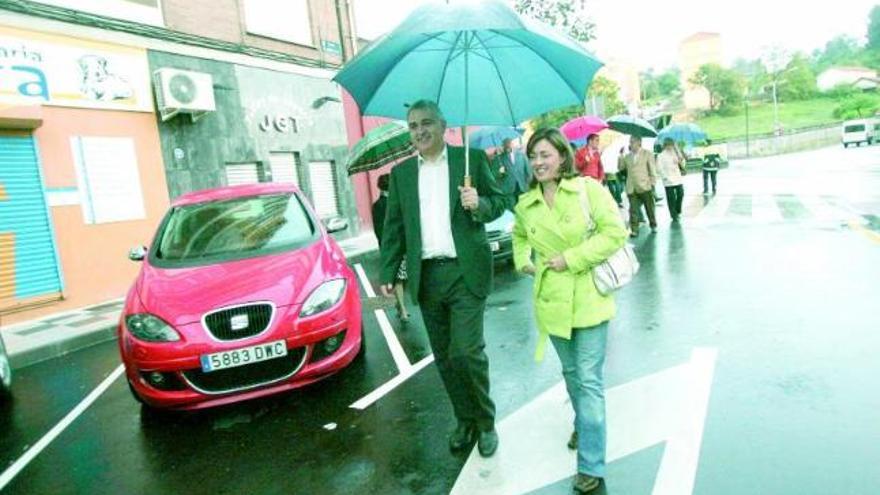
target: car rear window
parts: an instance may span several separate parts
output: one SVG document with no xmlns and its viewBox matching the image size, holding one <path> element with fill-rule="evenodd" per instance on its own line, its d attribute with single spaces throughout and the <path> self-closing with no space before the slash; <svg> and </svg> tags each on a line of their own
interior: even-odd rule
<svg viewBox="0 0 880 495">
<path fill-rule="evenodd" d="M 273 194 L 174 207 L 167 216 L 151 251 L 151 259 L 163 264 L 199 264 L 224 260 L 244 258 L 277 252 L 303 245 L 316 238 L 315 225 L 297 196 L 293 194 Z"/>
<path fill-rule="evenodd" d="M 845 133 L 856 132 L 861 132 L 865 131 L 865 125 L 863 124 L 859 124 L 855 125 L 850 125 L 845 127 L 844 130 Z"/>
</svg>

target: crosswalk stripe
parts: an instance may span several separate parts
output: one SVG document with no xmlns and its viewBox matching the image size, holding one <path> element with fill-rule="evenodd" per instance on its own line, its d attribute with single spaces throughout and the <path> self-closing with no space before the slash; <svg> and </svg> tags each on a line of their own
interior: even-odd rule
<svg viewBox="0 0 880 495">
<path fill-rule="evenodd" d="M 772 223 L 781 222 L 783 218 L 772 196 L 768 195 L 754 195 L 752 202 L 752 219 L 760 223 Z"/>
</svg>

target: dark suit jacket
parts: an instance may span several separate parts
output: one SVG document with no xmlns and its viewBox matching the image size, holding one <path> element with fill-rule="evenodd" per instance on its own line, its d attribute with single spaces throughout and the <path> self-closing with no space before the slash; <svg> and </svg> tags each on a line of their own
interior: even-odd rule
<svg viewBox="0 0 880 495">
<path fill-rule="evenodd" d="M 511 204 L 511 198 L 503 194 L 497 185 L 489 169 L 487 156 L 480 150 L 470 150 L 470 162 L 472 182 L 479 195 L 479 206 L 476 212 L 468 212 L 462 207 L 458 187 L 463 184 L 464 170 L 464 148 L 448 146 L 450 214 L 453 239 L 466 287 L 479 298 L 488 296 L 492 283 L 492 256 L 487 240 L 484 224 L 498 218 Z M 381 246 L 382 263 L 380 283 L 391 284 L 402 261 L 406 257 L 410 293 L 415 301 L 419 300 L 422 255 L 418 172 L 418 157 L 413 157 L 394 167 L 391 172 L 387 210 Z"/>
<path fill-rule="evenodd" d="M 529 181 L 531 177 L 531 172 L 525 155 L 519 150 L 514 150 L 514 159 L 512 162 L 509 154 L 501 151 L 496 155 L 491 166 L 492 172 L 503 192 L 514 196 L 515 203 L 519 195 L 529 190 Z M 501 167 L 504 167 L 504 173 L 501 172 Z"/>
</svg>

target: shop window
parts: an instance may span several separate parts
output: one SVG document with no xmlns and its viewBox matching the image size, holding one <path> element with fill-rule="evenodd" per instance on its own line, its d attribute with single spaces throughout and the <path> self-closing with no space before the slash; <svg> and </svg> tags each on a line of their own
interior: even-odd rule
<svg viewBox="0 0 880 495">
<path fill-rule="evenodd" d="M 300 188 L 300 171 L 301 167 L 300 154 L 297 152 L 270 152 L 270 164 L 273 182 L 291 183 Z"/>
<path fill-rule="evenodd" d="M 146 219 L 134 140 L 130 138 L 104 137 L 71 137 L 71 143 L 77 174 L 79 195 L 85 224 L 96 224 L 123 221 Z"/>
<path fill-rule="evenodd" d="M 227 183 L 228 186 L 260 183 L 259 163 L 236 163 L 234 164 L 227 164 L 225 168 Z"/>
<path fill-rule="evenodd" d="M 243 0 L 246 29 L 248 33 L 309 46 L 313 46 L 308 0 L 288 0 L 281 2 L 274 0 Z"/>
<path fill-rule="evenodd" d="M 321 219 L 325 218 L 339 216 L 339 202 L 337 190 L 337 185 L 335 169 L 335 163 L 332 161 L 313 161 L 308 164 L 309 174 L 310 193 L 314 208 Z"/>
</svg>

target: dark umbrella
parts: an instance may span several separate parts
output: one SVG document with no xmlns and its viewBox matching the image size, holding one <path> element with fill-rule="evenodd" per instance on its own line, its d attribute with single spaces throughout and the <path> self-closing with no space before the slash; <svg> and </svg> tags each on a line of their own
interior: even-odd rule
<svg viewBox="0 0 880 495">
<path fill-rule="evenodd" d="M 657 131 L 650 123 L 643 119 L 628 115 L 616 115 L 606 120 L 610 129 L 626 134 L 639 137 L 657 137 Z"/>
</svg>

